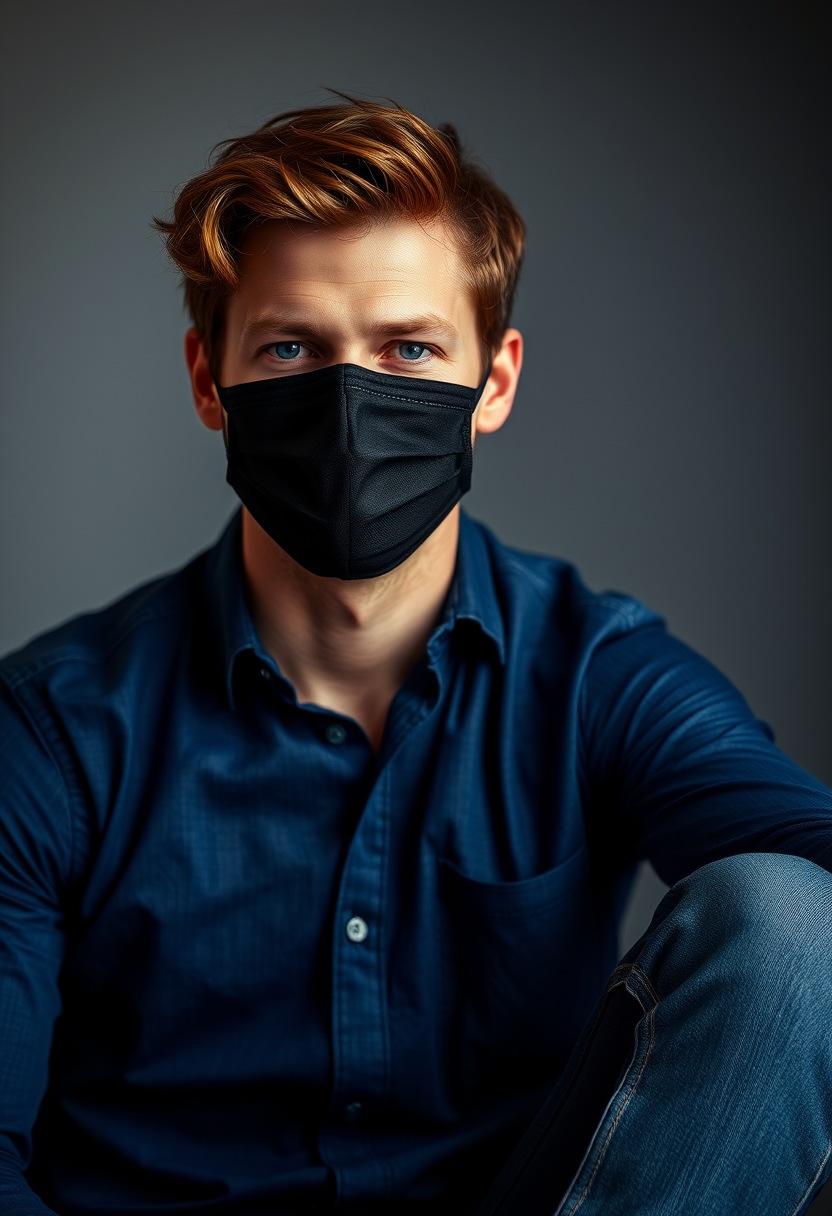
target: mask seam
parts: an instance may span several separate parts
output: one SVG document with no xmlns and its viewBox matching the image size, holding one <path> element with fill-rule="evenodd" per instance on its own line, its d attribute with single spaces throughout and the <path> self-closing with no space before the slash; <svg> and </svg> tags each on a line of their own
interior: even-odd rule
<svg viewBox="0 0 832 1216">
<path fill-rule="evenodd" d="M 370 395 L 390 400 L 399 401 L 409 404 L 419 404 L 435 408 L 450 409 L 459 412 L 471 412 L 476 403 L 471 406 L 457 405 L 429 400 L 400 396 L 375 390 L 368 389 L 364 386 L 357 384 L 347 384 L 346 387 L 356 389 Z"/>
</svg>

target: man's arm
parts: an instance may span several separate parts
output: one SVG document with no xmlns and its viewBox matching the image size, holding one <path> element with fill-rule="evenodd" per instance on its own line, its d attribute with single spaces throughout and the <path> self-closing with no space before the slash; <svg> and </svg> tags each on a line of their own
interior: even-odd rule
<svg viewBox="0 0 832 1216">
<path fill-rule="evenodd" d="M 658 623 L 621 633 L 598 648 L 590 662 L 583 687 L 584 759 L 600 829 L 608 842 L 630 852 L 630 860 L 648 857 L 663 880 L 672 884 L 695 868 L 721 857 L 746 852 L 774 852 L 802 856 L 832 870 L 832 792 L 776 748 L 769 727 L 754 718 L 739 692 L 710 663 L 664 631 Z"/>
<path fill-rule="evenodd" d="M 48 1082 L 48 1061 L 54 1025 L 60 1009 L 58 977 L 64 950 L 63 897 L 71 871 L 72 839 L 69 798 L 46 738 L 24 717 L 5 688 L 0 685 L 0 1209 L 7 1216 L 48 1216 L 50 1211 L 35 1195 L 23 1177 L 32 1152 L 31 1131 Z"/>
</svg>

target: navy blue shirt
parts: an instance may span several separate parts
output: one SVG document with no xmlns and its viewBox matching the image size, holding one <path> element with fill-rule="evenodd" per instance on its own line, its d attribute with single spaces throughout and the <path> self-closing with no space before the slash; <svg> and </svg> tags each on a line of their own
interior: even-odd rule
<svg viewBox="0 0 832 1216">
<path fill-rule="evenodd" d="M 260 644 L 246 604 L 237 516 L 217 546 L 183 569 L 31 643 L 0 666 L 0 1200 L 4 1214 L 43 1213 L 39 1197 L 61 1215 L 224 1212 L 248 1216 L 322 1210 L 463 1212 L 471 1208 L 557 1076 L 616 959 L 617 921 L 638 860 L 647 856 L 667 883 L 720 856 L 750 850 L 796 853 L 832 867 L 832 794 L 783 755 L 731 685 L 631 598 L 590 593 L 568 564 L 504 548 L 486 529 L 463 517 L 456 579 L 425 654 L 393 702 L 378 755 L 354 720 L 302 703 Z"/>
</svg>

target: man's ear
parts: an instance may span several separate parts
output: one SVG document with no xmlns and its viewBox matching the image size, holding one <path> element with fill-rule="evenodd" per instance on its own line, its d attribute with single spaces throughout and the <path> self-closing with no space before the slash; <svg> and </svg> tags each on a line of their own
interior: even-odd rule
<svg viewBox="0 0 832 1216">
<path fill-rule="evenodd" d="M 185 336 L 185 356 L 190 377 L 193 396 L 198 415 L 205 426 L 213 430 L 221 430 L 223 426 L 223 412 L 201 340 L 194 328 L 189 328 Z"/>
<path fill-rule="evenodd" d="M 506 420 L 511 410 L 523 361 L 523 338 L 518 330 L 511 328 L 505 331 L 499 352 L 494 356 L 489 377 L 473 416 L 474 433 L 491 433 L 499 429 Z"/>
</svg>

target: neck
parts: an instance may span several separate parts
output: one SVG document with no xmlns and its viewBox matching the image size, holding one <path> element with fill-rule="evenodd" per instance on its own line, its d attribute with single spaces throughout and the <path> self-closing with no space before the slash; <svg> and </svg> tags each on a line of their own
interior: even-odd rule
<svg viewBox="0 0 832 1216">
<path fill-rule="evenodd" d="M 354 718 L 362 726 L 376 749 L 380 744 L 390 703 L 421 655 L 434 628 L 453 577 L 459 530 L 459 508 L 455 508 L 415 553 L 395 570 L 378 578 L 347 581 L 313 575 L 300 566 L 273 542 L 245 510 L 243 514 L 243 561 L 255 623 L 262 642 L 296 690 L 299 702 L 313 703 Z"/>
</svg>

